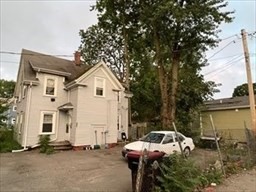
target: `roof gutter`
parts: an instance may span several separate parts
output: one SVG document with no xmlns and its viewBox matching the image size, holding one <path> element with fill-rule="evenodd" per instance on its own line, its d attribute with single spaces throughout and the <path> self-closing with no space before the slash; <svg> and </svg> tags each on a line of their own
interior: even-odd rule
<svg viewBox="0 0 256 192">
<path fill-rule="evenodd" d="M 245 105 L 241 106 L 237 106 L 227 107 L 222 107 L 210 108 L 202 110 L 203 112 L 212 111 L 223 110 L 238 109 L 249 108 L 249 105 Z"/>
<path fill-rule="evenodd" d="M 70 74 L 72 73 L 63 72 L 55 70 L 48 69 L 44 68 L 36 67 L 29 61 L 30 64 L 33 70 L 37 72 L 42 72 L 52 74 L 63 76 L 67 77 L 72 75 Z"/>
<path fill-rule="evenodd" d="M 72 84 L 66 85 L 65 90 L 69 90 L 73 88 L 81 86 L 82 87 L 87 87 L 87 85 L 86 84 L 73 82 Z"/>
</svg>

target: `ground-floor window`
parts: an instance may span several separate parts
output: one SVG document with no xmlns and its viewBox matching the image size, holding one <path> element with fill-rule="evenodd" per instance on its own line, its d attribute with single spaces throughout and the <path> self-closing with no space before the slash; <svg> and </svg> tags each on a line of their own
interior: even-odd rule
<svg viewBox="0 0 256 192">
<path fill-rule="evenodd" d="M 56 114 L 56 112 L 48 111 L 42 111 L 41 114 L 41 129 L 40 133 L 43 134 L 53 134 L 55 130 Z"/>
</svg>

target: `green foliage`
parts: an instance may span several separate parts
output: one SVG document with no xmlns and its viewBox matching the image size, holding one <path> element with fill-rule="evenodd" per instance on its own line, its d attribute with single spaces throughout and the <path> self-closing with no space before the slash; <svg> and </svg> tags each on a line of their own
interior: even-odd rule
<svg viewBox="0 0 256 192">
<path fill-rule="evenodd" d="M 20 144 L 16 141 L 14 140 L 13 135 L 14 134 L 13 130 L 3 129 L 1 129 L 0 132 L 0 151 L 1 153 L 10 152 L 13 150 L 21 149 L 21 148 Z"/>
<path fill-rule="evenodd" d="M 117 33 L 102 29 L 98 25 L 94 25 L 90 27 L 85 31 L 84 30 L 80 30 L 79 34 L 81 38 L 81 44 L 79 48 L 81 50 L 82 56 L 86 64 L 93 65 L 102 60 L 107 64 L 121 82 L 124 82 L 125 74 L 125 66 L 124 61 L 123 48 L 122 37 Z"/>
<path fill-rule="evenodd" d="M 125 82 L 126 73 L 129 67 L 130 71 L 131 88 L 134 95 L 132 99 L 132 110 L 138 113 L 137 120 L 144 121 L 161 116 L 159 119 L 166 124 L 169 129 L 172 120 L 178 121 L 184 128 L 193 119 L 204 99 L 210 97 L 214 90 L 215 86 L 214 82 L 205 82 L 203 78 L 199 73 L 201 69 L 207 63 L 204 52 L 211 48 L 217 46 L 218 42 L 218 28 L 221 23 L 232 21 L 231 12 L 225 11 L 227 4 L 225 0 L 196 0 L 190 1 L 186 0 L 182 1 L 171 0 L 141 1 L 130 1 L 98 0 L 92 10 L 98 11 L 98 24 L 90 28 L 85 32 L 80 30 L 80 35 L 82 39 L 81 49 L 85 60 L 89 63 L 101 58 L 106 61 L 122 82 Z M 127 61 L 127 57 L 129 61 L 128 65 L 124 65 Z M 175 113 L 177 113 L 177 119 L 175 119 Z"/>
<path fill-rule="evenodd" d="M 0 79 L 0 127 L 2 127 L 6 125 L 6 124 L 2 122 L 5 120 L 7 120 L 7 116 L 5 112 L 7 111 L 9 106 L 8 105 L 8 100 L 13 97 L 14 90 L 15 86 L 15 82 L 14 81 L 10 81 L 2 79 Z"/>
<path fill-rule="evenodd" d="M 3 122 L 7 120 L 7 115 L 6 111 L 8 110 L 8 106 L 7 101 L 3 100 L 0 100 L 0 127 L 2 127 L 6 126 L 6 123 Z"/>
<path fill-rule="evenodd" d="M 248 88 L 248 84 L 246 83 L 241 85 L 240 85 L 235 88 L 233 92 L 232 97 L 244 96 L 248 96 L 249 94 Z M 255 94 L 256 92 L 256 83 L 253 83 L 253 88 Z"/>
<path fill-rule="evenodd" d="M 222 182 L 223 176 L 221 170 L 216 169 L 215 167 L 211 166 L 211 167 L 206 169 L 202 171 L 201 176 L 199 177 L 201 182 L 201 186 L 208 186 L 212 183 L 220 184 Z"/>
<path fill-rule="evenodd" d="M 141 74 L 136 76 L 135 80 L 131 81 L 131 90 L 134 94 L 134 95 L 131 101 L 132 101 L 132 111 L 137 113 L 137 116 L 133 116 L 133 120 L 137 121 L 137 122 L 141 121 L 142 122 L 149 122 L 153 120 L 160 119 L 160 108 L 161 110 L 160 93 L 159 84 L 155 73 L 154 73 L 153 69 L 144 69 L 145 73 L 141 73 Z"/>
<path fill-rule="evenodd" d="M 53 147 L 49 145 L 50 141 L 50 135 L 40 135 L 39 138 L 40 149 L 40 153 L 52 154 L 54 152 L 54 148 Z"/>
<path fill-rule="evenodd" d="M 245 168 L 248 169 L 252 166 L 253 166 L 251 159 L 251 155 L 253 155 L 249 152 L 246 144 L 236 144 L 223 141 L 221 144 L 221 148 L 225 161 L 225 170 L 227 175 L 235 174 Z"/>
<path fill-rule="evenodd" d="M 207 170 L 202 170 L 198 167 L 195 164 L 192 160 L 183 158 L 182 156 L 177 154 L 173 154 L 163 161 L 161 165 L 161 174 L 158 178 L 160 182 L 160 186 L 157 187 L 157 191 L 164 191 L 168 192 L 172 191 L 179 192 L 190 192 L 195 191 L 195 188 L 199 190 L 213 182 L 218 184 L 222 181 L 222 176 L 221 172 L 213 168 L 205 169 Z"/>
<path fill-rule="evenodd" d="M 0 79 L 0 98 L 12 98 L 13 96 L 15 86 L 15 82 L 11 80 L 11 81 L 6 80 L 2 79 Z"/>
</svg>

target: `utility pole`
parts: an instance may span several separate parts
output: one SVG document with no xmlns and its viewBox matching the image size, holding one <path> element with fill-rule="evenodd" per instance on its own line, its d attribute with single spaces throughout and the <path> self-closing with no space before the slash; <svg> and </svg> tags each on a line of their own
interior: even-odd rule
<svg viewBox="0 0 256 192">
<path fill-rule="evenodd" d="M 251 72 L 250 65 L 250 60 L 248 47 L 247 43 L 246 32 L 243 28 L 241 31 L 243 45 L 245 60 L 246 68 L 247 78 L 249 94 L 250 111 L 251 113 L 251 128 L 254 132 L 255 136 L 256 134 L 256 121 L 255 104 L 255 99 L 253 87 Z"/>
</svg>

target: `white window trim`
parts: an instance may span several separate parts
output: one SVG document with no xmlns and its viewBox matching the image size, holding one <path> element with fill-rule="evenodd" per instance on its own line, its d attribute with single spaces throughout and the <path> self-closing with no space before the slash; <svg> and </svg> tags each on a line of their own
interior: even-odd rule
<svg viewBox="0 0 256 192">
<path fill-rule="evenodd" d="M 17 107 L 18 106 L 14 105 L 12 110 L 15 111 L 17 111 Z"/>
<path fill-rule="evenodd" d="M 27 89 L 26 91 L 27 86 L 23 85 L 22 94 L 22 98 L 24 99 L 26 95 L 26 93 Z"/>
<path fill-rule="evenodd" d="M 22 86 L 21 84 L 19 87 L 20 88 L 19 91 L 18 102 L 22 101 L 21 100 L 22 94 L 22 89 L 23 91 Z"/>
<path fill-rule="evenodd" d="M 13 117 L 11 120 L 11 124 L 14 125 L 16 121 L 17 120 Z"/>
<path fill-rule="evenodd" d="M 44 80 L 44 84 L 43 95 L 49 97 L 57 97 L 57 84 L 58 86 L 57 82 L 57 78 L 52 76 L 45 76 Z M 48 79 L 54 79 L 54 95 L 50 95 L 46 94 L 47 80 Z"/>
<path fill-rule="evenodd" d="M 105 84 L 106 80 L 107 79 L 100 77 L 95 77 L 94 80 L 94 87 L 93 92 L 94 90 L 94 96 L 97 97 L 106 97 L 106 85 L 105 87 L 106 83 Z M 97 95 L 96 92 L 96 88 L 97 80 L 103 80 L 103 95 Z"/>
<path fill-rule="evenodd" d="M 56 111 L 41 111 L 40 118 L 40 124 L 39 128 L 40 126 L 39 134 L 42 135 L 46 135 L 55 134 L 56 118 Z M 52 128 L 52 132 L 43 132 L 43 124 L 44 114 L 52 114 L 53 116 Z"/>
</svg>

